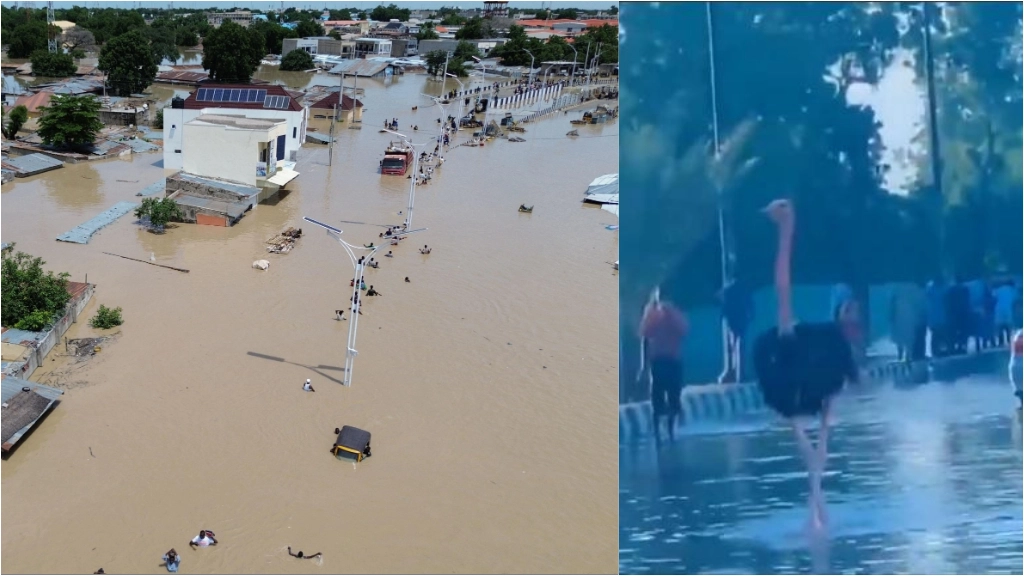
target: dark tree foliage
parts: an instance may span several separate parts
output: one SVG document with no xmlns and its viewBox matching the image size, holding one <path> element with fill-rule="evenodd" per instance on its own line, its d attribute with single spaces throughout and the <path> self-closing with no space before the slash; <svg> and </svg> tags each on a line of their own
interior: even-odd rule
<svg viewBox="0 0 1024 576">
<path fill-rule="evenodd" d="M 491 36 L 491 31 L 488 22 L 479 17 L 473 17 L 466 22 L 462 26 L 455 34 L 455 38 L 461 40 L 483 39 Z"/>
<path fill-rule="evenodd" d="M 281 54 L 283 49 L 283 40 L 287 38 L 296 38 L 300 36 L 297 31 L 285 27 L 273 22 L 264 22 L 260 21 L 253 24 L 250 28 L 260 33 L 264 39 L 264 54 Z"/>
<path fill-rule="evenodd" d="M 39 135 L 45 144 L 68 148 L 73 148 L 92 144 L 103 125 L 99 119 L 100 101 L 92 95 L 56 95 L 51 98 L 49 106 L 42 108 L 42 115 L 39 120 Z"/>
<path fill-rule="evenodd" d="M 296 27 L 296 32 L 299 37 L 315 37 L 324 35 L 324 28 L 318 21 L 311 19 L 305 19 L 300 21 Z"/>
<path fill-rule="evenodd" d="M 5 138 L 9 140 L 16 138 L 17 134 L 28 119 L 28 109 L 23 105 L 18 105 L 11 109 L 8 115 L 7 121 L 4 123 L 2 133 Z"/>
<path fill-rule="evenodd" d="M 411 15 L 411 9 L 401 8 L 394 4 L 390 4 L 386 6 L 378 6 L 369 12 L 370 19 L 380 22 L 387 22 L 393 19 L 403 22 L 408 21 Z"/>
<path fill-rule="evenodd" d="M 64 310 L 71 297 L 67 289 L 69 273 L 55 274 L 51 271 L 44 272 L 43 267 L 45 263 L 42 259 L 22 252 L 15 253 L 11 248 L 4 252 L 2 263 L 2 280 L 0 284 L 2 308 L 2 322 L 4 326 L 15 327 L 24 319 L 34 314 L 51 320 Z M 23 329 L 39 329 L 43 328 L 37 324 Z"/>
<path fill-rule="evenodd" d="M 258 67 L 264 55 L 265 41 L 258 29 L 248 29 L 229 21 L 210 32 L 204 40 L 204 54 L 202 64 L 204 69 L 208 70 L 212 79 L 218 82 L 235 83 L 247 83 Z"/>
<path fill-rule="evenodd" d="M 16 26 L 9 33 L 5 28 L 3 41 L 8 47 L 8 56 L 12 58 L 28 58 L 35 52 L 39 50 L 46 50 L 48 45 L 47 40 L 47 29 L 45 21 L 35 20 Z"/>
<path fill-rule="evenodd" d="M 874 283 L 925 280 L 945 272 L 968 275 L 1021 270 L 1021 119 L 1020 5 L 957 2 L 931 6 L 941 156 L 917 161 L 918 180 L 905 193 L 894 194 L 884 188 L 883 179 L 892 168 L 881 164 L 878 127 L 872 110 L 847 104 L 846 89 L 852 82 L 875 83 L 900 49 L 914 51 L 920 87 L 925 86 L 922 41 L 926 15 L 919 4 L 883 4 L 870 11 L 857 2 L 737 3 L 712 4 L 716 108 L 712 108 L 710 44 L 705 3 L 623 5 L 624 49 L 622 103 L 622 180 L 637 196 L 623 208 L 621 319 L 624 345 L 631 341 L 645 297 L 656 284 L 684 306 L 712 305 L 723 278 L 718 213 L 722 209 L 727 252 L 726 274 L 746 281 L 754 288 L 770 285 L 775 247 L 774 229 L 757 210 L 773 197 L 793 198 L 798 213 L 793 271 L 795 283 L 852 283 L 857 290 Z M 941 160 L 941 182 L 933 182 L 927 167 Z M 723 154 L 713 155 L 715 117 Z M 582 59 L 586 42 L 575 42 Z M 918 138 L 926 143 L 930 135 L 926 129 Z"/>
<path fill-rule="evenodd" d="M 312 56 L 304 50 L 298 49 L 288 52 L 281 61 L 280 69 L 284 71 L 303 71 L 308 70 L 314 67 L 314 62 Z"/>
<path fill-rule="evenodd" d="M 76 73 L 77 67 L 74 62 L 72 55 L 64 53 L 51 53 L 46 50 L 38 50 L 31 55 L 32 71 L 34 76 L 43 77 L 57 77 L 61 78 L 68 77 Z"/>
<path fill-rule="evenodd" d="M 436 32 L 434 24 L 431 22 L 427 22 L 422 25 L 415 36 L 419 40 L 430 40 L 439 38 L 439 34 Z"/>
<path fill-rule="evenodd" d="M 110 8 L 93 9 L 90 16 L 86 20 L 75 23 L 89 30 L 94 34 L 97 43 L 104 44 L 113 38 L 132 31 L 144 32 L 147 27 L 142 15 L 134 11 Z"/>
<path fill-rule="evenodd" d="M 108 85 L 118 94 L 124 96 L 144 91 L 154 80 L 158 70 L 154 51 L 145 35 L 138 31 L 131 31 L 110 40 L 101 50 L 98 67 L 106 73 Z"/>
</svg>

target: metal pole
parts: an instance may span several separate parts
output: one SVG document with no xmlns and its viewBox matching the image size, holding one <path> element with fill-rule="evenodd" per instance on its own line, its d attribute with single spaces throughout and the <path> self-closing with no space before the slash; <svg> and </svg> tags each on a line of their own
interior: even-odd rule
<svg viewBox="0 0 1024 576">
<path fill-rule="evenodd" d="M 570 49 L 574 52 L 574 59 L 572 67 L 571 75 L 571 79 L 574 80 L 575 76 L 576 65 L 578 58 L 578 53 L 574 46 L 569 45 Z"/>
<path fill-rule="evenodd" d="M 712 2 L 705 2 L 706 16 L 706 26 L 708 38 L 709 70 L 709 79 L 711 100 L 714 161 L 719 162 L 721 149 L 720 142 L 719 121 L 717 105 L 717 84 L 712 11 Z M 720 265 L 721 285 L 724 289 L 729 279 L 729 250 L 725 228 L 726 223 L 724 205 L 723 190 L 716 190 L 718 197 L 717 213 L 720 249 Z M 726 370 L 732 365 L 730 356 L 728 326 L 723 317 L 721 324 L 721 333 L 723 356 L 723 365 Z"/>
<path fill-rule="evenodd" d="M 585 53 L 585 57 L 584 62 L 585 65 L 588 65 L 589 61 L 589 55 L 591 44 L 589 41 L 587 44 L 587 49 Z M 574 80 L 575 82 L 575 77 Z"/>
<path fill-rule="evenodd" d="M 939 254 L 943 253 L 945 238 L 945 227 L 943 221 L 942 209 L 943 201 L 942 161 L 939 137 L 939 130 L 936 94 L 934 79 L 934 60 L 931 33 L 932 10 L 930 2 L 922 2 L 922 14 L 924 22 L 923 31 L 923 47 L 926 76 L 928 100 L 928 117 L 930 137 L 931 173 L 933 180 L 932 210 L 938 238 Z M 940 268 L 944 265 L 940 260 L 939 264 Z"/>
<path fill-rule="evenodd" d="M 411 181 L 407 211 L 407 215 L 404 223 L 404 227 L 407 231 L 411 227 L 414 204 L 415 191 L 418 178 L 419 154 L 418 154 L 415 146 L 413 146 L 412 142 L 407 140 L 406 144 L 412 148 L 414 154 L 413 175 Z"/>
</svg>

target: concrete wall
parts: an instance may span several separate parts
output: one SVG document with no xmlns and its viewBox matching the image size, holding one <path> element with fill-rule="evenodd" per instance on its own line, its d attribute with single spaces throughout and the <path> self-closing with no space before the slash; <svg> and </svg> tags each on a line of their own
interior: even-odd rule
<svg viewBox="0 0 1024 576">
<path fill-rule="evenodd" d="M 205 113 L 215 114 L 242 115 L 248 118 L 281 119 L 287 120 L 287 130 L 285 159 L 294 161 L 298 151 L 305 139 L 307 122 L 308 108 L 295 112 L 289 110 L 214 108 L 199 110 L 164 108 L 164 169 L 184 170 L 183 158 L 184 144 L 182 127 L 189 121 Z"/>
<path fill-rule="evenodd" d="M 71 325 L 76 322 L 79 316 L 88 304 L 95 291 L 95 285 L 89 284 L 85 290 L 76 298 L 69 302 L 62 317 L 56 321 L 54 325 L 42 340 L 33 348 L 29 350 L 27 357 L 23 363 L 12 363 L 6 372 L 10 375 L 25 379 L 29 378 L 37 367 L 41 365 L 50 351 L 58 344 Z"/>
<path fill-rule="evenodd" d="M 228 180 L 253 186 L 257 185 L 257 165 L 260 160 L 260 151 L 270 141 L 285 134 L 286 122 L 265 130 L 238 129 L 220 125 L 210 125 L 189 123 L 184 126 L 184 138 L 188 145 L 183 151 L 183 171 L 199 176 Z"/>
</svg>

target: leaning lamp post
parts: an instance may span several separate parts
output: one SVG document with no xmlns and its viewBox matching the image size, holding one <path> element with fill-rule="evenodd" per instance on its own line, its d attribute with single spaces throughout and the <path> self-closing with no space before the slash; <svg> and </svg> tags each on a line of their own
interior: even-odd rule
<svg viewBox="0 0 1024 576">
<path fill-rule="evenodd" d="M 383 245 L 375 245 L 371 248 L 349 244 L 341 238 L 342 230 L 308 217 L 302 217 L 306 221 L 325 229 L 330 236 L 342 245 L 349 257 L 354 269 L 353 294 L 351 299 L 352 307 L 349 319 L 343 385 L 351 386 L 353 374 L 354 360 L 357 355 L 356 342 L 358 323 L 362 301 L 358 297 L 362 276 L 368 261 Z M 426 230 L 426 228 L 417 230 L 406 230 L 401 233 L 402 237 L 409 234 Z M 361 258 L 356 257 L 355 250 L 368 252 Z"/>
<path fill-rule="evenodd" d="M 529 81 L 532 86 L 534 79 L 534 71 L 533 73 L 534 67 L 535 57 L 530 50 L 523 48 L 523 52 L 524 51 L 531 56 L 531 64 L 530 68 Z"/>
</svg>

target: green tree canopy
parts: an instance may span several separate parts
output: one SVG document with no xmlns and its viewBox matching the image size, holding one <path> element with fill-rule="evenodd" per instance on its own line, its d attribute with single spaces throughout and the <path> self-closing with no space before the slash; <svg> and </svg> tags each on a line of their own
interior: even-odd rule
<svg viewBox="0 0 1024 576">
<path fill-rule="evenodd" d="M 560 9 L 554 13 L 554 18 L 558 19 L 562 19 L 575 20 L 579 17 L 576 8 Z"/>
<path fill-rule="evenodd" d="M 283 50 L 283 40 L 287 38 L 299 38 L 298 32 L 273 22 L 267 22 L 257 21 L 249 28 L 255 30 L 261 34 L 264 40 L 264 54 L 281 54 Z"/>
<path fill-rule="evenodd" d="M 296 27 L 296 30 L 298 37 L 315 37 L 324 35 L 324 28 L 318 21 L 311 19 L 305 19 L 300 21 Z"/>
<path fill-rule="evenodd" d="M 2 279 L 0 283 L 2 310 L 2 322 L 4 326 L 14 327 L 31 314 L 40 313 L 51 320 L 65 308 L 71 297 L 67 288 L 69 275 L 66 271 L 56 275 L 51 271 L 44 272 L 43 267 L 45 263 L 42 259 L 22 252 L 13 253 L 13 246 L 4 252 L 2 262 Z"/>
<path fill-rule="evenodd" d="M 28 58 L 38 50 L 46 50 L 48 46 L 47 37 L 47 28 L 45 22 L 36 20 L 17 26 L 9 32 L 5 31 L 3 41 L 8 45 L 8 56 L 12 58 Z"/>
<path fill-rule="evenodd" d="M 619 29 L 603 23 L 600 27 L 589 28 L 575 39 L 574 44 L 582 60 L 589 47 L 589 59 L 593 61 L 598 52 L 598 48 L 600 45 L 600 57 L 597 63 L 615 63 L 619 62 L 618 49 L 618 41 Z"/>
<path fill-rule="evenodd" d="M 147 27 L 142 15 L 134 11 L 111 8 L 103 8 L 101 9 L 93 9 L 87 19 L 77 24 L 91 31 L 94 35 L 97 42 L 102 44 L 117 36 L 133 31 L 145 31 Z"/>
<path fill-rule="evenodd" d="M 284 71 L 303 71 L 308 70 L 314 67 L 314 62 L 312 56 L 304 50 L 298 49 L 289 51 L 281 61 L 280 69 Z"/>
<path fill-rule="evenodd" d="M 386 6 L 378 6 L 369 12 L 370 19 L 380 22 L 387 22 L 394 19 L 404 22 L 409 20 L 411 13 L 411 9 L 400 8 L 393 3 Z"/>
<path fill-rule="evenodd" d="M 172 26 L 152 26 L 145 29 L 145 35 L 149 42 L 152 57 L 154 64 L 158 66 L 162 64 L 165 59 L 173 63 L 181 56 L 177 48 L 177 38 L 176 29 Z"/>
<path fill-rule="evenodd" d="M 329 10 L 331 20 L 342 21 L 348 21 L 352 20 L 352 11 L 349 9 L 340 9 L 336 10 Z"/>
<path fill-rule="evenodd" d="M 491 33 L 489 23 L 479 17 L 473 17 L 464 24 L 455 34 L 455 38 L 460 40 L 483 39 L 488 37 Z"/>
<path fill-rule="evenodd" d="M 480 53 L 475 44 L 464 40 L 460 40 L 457 45 L 456 49 L 453 54 L 452 59 L 462 63 L 468 61 L 474 56 L 479 57 Z"/>
<path fill-rule="evenodd" d="M 202 64 L 204 69 L 208 70 L 212 79 L 218 82 L 233 83 L 247 83 L 257 69 L 264 54 L 265 41 L 261 33 L 255 29 L 247 29 L 228 20 L 212 31 L 204 40 L 204 54 Z"/>
<path fill-rule="evenodd" d="M 28 119 L 28 109 L 23 105 L 19 105 L 10 110 L 6 123 L 4 123 L 2 133 L 5 138 L 9 140 L 15 139 L 17 134 Z"/>
<path fill-rule="evenodd" d="M 108 74 L 108 84 L 118 94 L 124 96 L 144 91 L 154 80 L 158 70 L 149 40 L 140 31 L 132 31 L 113 38 L 102 48 L 99 61 L 99 68 Z"/>
<path fill-rule="evenodd" d="M 100 101 L 92 95 L 56 95 L 51 98 L 49 106 L 41 109 L 43 113 L 39 120 L 39 134 L 45 144 L 68 148 L 73 148 L 92 144 L 103 125 L 99 119 Z"/>
<path fill-rule="evenodd" d="M 429 40 L 438 39 L 440 35 L 436 32 L 435 25 L 431 22 L 427 22 L 422 25 L 416 35 L 415 35 L 418 40 Z"/>
<path fill-rule="evenodd" d="M 74 75 L 77 70 L 73 57 L 69 54 L 63 53 L 51 53 L 46 50 L 38 50 L 32 54 L 31 59 L 33 75 L 43 77 L 58 77 L 62 78 Z"/>
</svg>

